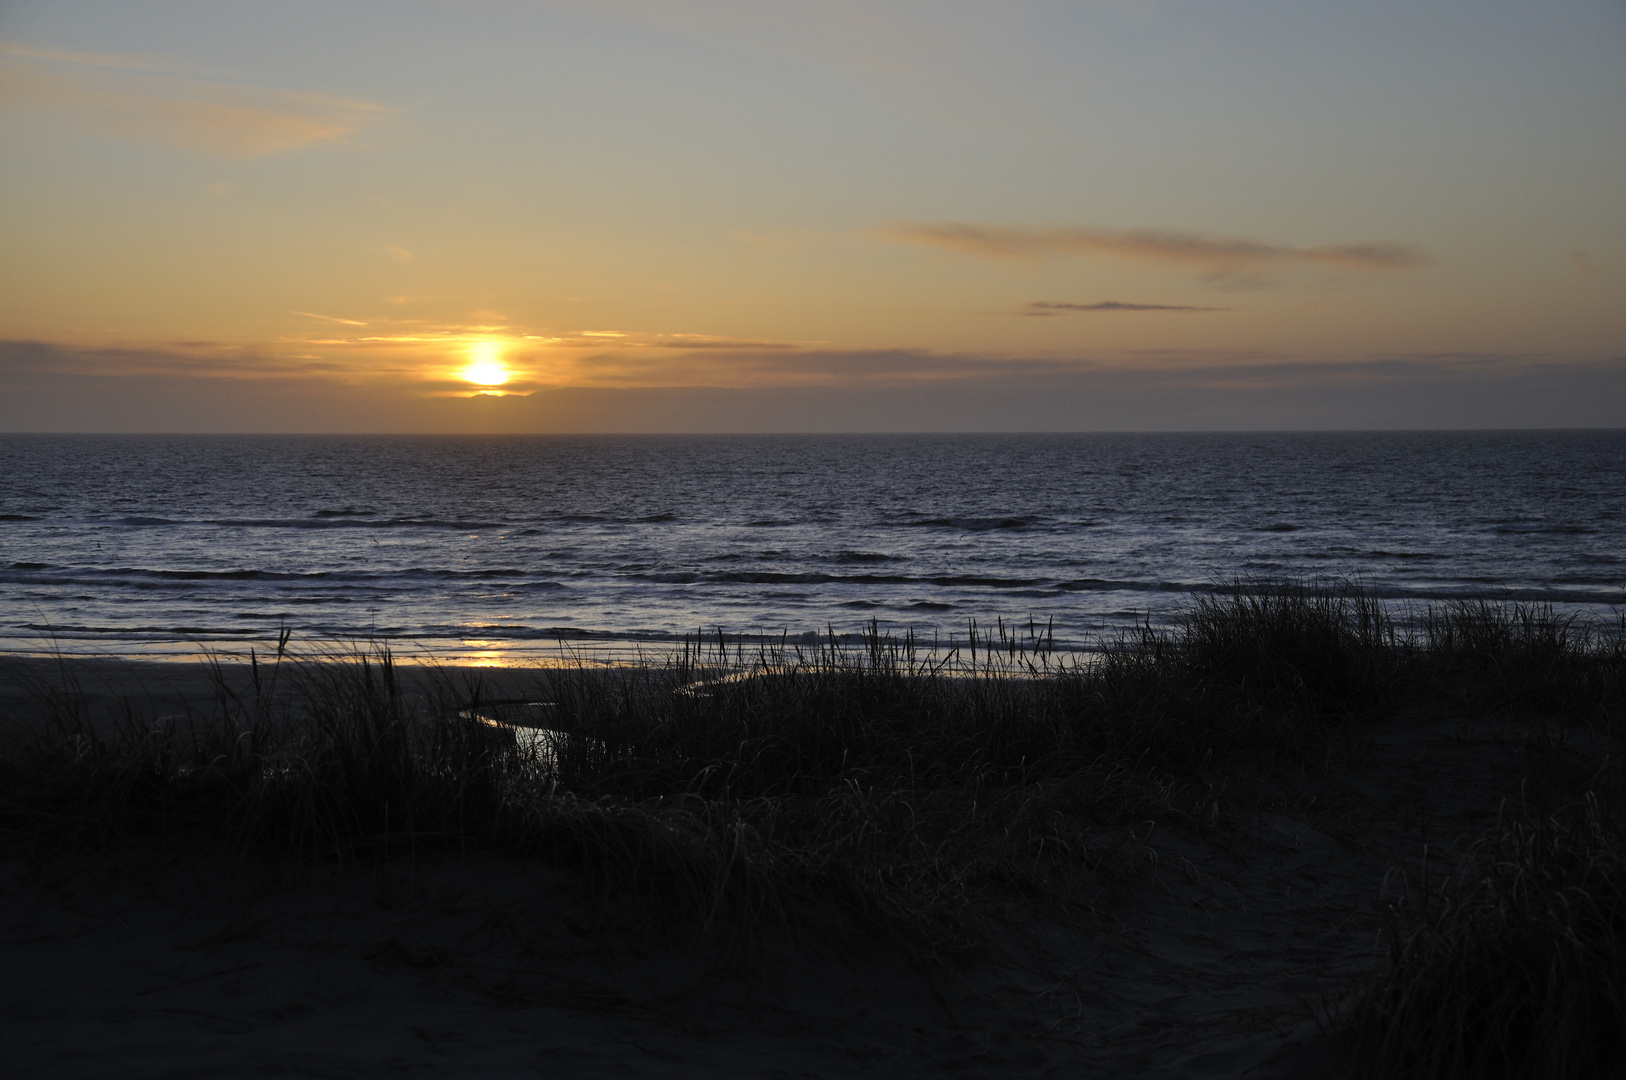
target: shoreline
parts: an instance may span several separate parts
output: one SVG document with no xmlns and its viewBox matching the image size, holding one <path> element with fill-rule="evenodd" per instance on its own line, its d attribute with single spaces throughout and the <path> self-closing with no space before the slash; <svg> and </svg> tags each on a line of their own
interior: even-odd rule
<svg viewBox="0 0 1626 1080">
<path fill-rule="evenodd" d="M 101 655 L 24 655 L 0 653 L 0 726 L 14 722 L 36 726 L 51 714 L 54 704 L 71 697 L 96 730 L 105 730 L 130 711 L 152 722 L 168 718 L 202 716 L 217 710 L 220 690 L 246 701 L 255 695 L 249 655 L 203 653 L 163 660 Z M 507 704 L 546 696 L 549 679 L 561 675 L 606 679 L 642 672 L 660 673 L 669 664 L 666 658 L 644 656 L 614 661 L 568 658 L 497 665 L 448 663 L 432 658 L 404 658 L 390 653 L 405 692 L 426 700 L 478 695 L 483 701 Z M 375 665 L 378 656 L 361 653 L 287 656 L 288 675 L 307 681 L 313 673 L 347 671 L 364 659 Z M 706 689 L 746 677 L 725 667 L 703 662 L 689 683 Z M 977 668 L 976 677 L 1023 678 L 1032 674 L 1023 668 L 994 664 Z M 1062 654 L 1049 659 L 1054 674 L 1062 664 L 1078 668 L 1089 664 L 1090 654 Z M 259 660 L 263 680 L 274 677 L 274 643 L 270 660 Z M 955 680 L 971 677 L 961 668 L 950 668 L 936 677 Z M 292 704 L 298 690 L 285 686 L 281 701 Z M 810 661 L 799 670 L 823 670 L 817 661 Z"/>
<path fill-rule="evenodd" d="M 678 632 L 637 630 L 625 633 L 569 627 L 552 636 L 486 637 L 472 631 L 499 629 L 480 626 L 461 636 L 300 636 L 296 629 L 292 650 L 305 659 L 338 662 L 385 648 L 399 667 L 474 669 L 618 668 L 657 665 L 688 649 L 715 650 L 720 634 L 730 650 L 811 655 L 828 646 L 832 629 L 789 631 L 732 630 L 711 626 Z M 1078 658 L 1098 654 L 1105 646 L 1148 625 L 1160 631 L 1172 630 L 1181 612 L 1204 597 L 1273 590 L 1281 585 L 1271 579 L 1240 579 L 1159 592 L 1179 599 L 1153 617 L 1152 609 L 1102 613 L 1099 624 L 1077 639 L 1048 637 L 1046 623 L 1026 618 L 970 615 L 951 627 L 880 623 L 865 619 L 833 634 L 839 648 L 862 647 L 876 631 L 889 642 L 912 638 L 917 655 L 939 659 L 971 649 L 969 629 L 975 632 L 978 652 L 1015 643 L 1029 653 Z M 1616 591 L 1582 600 L 1548 590 L 1490 587 L 1396 592 L 1369 588 L 1360 578 L 1306 578 L 1306 582 L 1333 594 L 1369 597 L 1383 604 L 1394 625 L 1405 635 L 1420 635 L 1433 615 L 1466 607 L 1519 608 L 1591 631 L 1626 634 L 1626 592 Z M 0 659 L 91 661 L 163 666 L 226 660 L 248 664 L 252 652 L 263 663 L 277 652 L 278 638 L 267 630 L 258 636 L 149 637 L 18 635 L 0 636 Z"/>
<path fill-rule="evenodd" d="M 127 702 L 152 719 L 178 715 L 205 715 L 215 708 L 219 688 L 246 698 L 253 694 L 252 669 L 247 656 L 210 657 L 202 654 L 182 660 L 158 661 L 121 657 L 91 656 L 39 657 L 0 653 L 0 718 L 36 724 L 49 710 L 51 701 L 66 692 L 76 696 L 88 718 L 116 718 Z M 409 692 L 426 693 L 436 684 L 471 684 L 477 679 L 488 697 L 509 698 L 521 696 L 531 689 L 546 669 L 534 665 L 501 667 L 405 663 L 397 669 Z M 291 658 L 285 663 L 308 672 L 353 666 L 356 656 L 313 659 Z M 262 661 L 261 668 L 268 680 L 274 664 Z"/>
<path fill-rule="evenodd" d="M 544 639 L 510 639 L 395 637 L 292 637 L 289 652 L 308 659 L 338 661 L 387 649 L 396 663 L 403 666 L 476 668 L 561 667 L 619 667 L 656 664 L 687 650 L 714 653 L 721 635 L 730 652 L 813 655 L 829 647 L 831 636 L 827 630 L 797 633 L 719 632 L 716 628 L 682 634 L 616 636 L 608 632 L 589 631 Z M 179 639 L 160 642 L 136 640 L 0 638 L 0 658 L 101 660 L 160 665 L 207 661 L 213 657 L 249 663 L 251 651 L 263 662 L 277 653 L 278 639 L 274 636 L 210 639 Z M 1095 652 L 1111 635 L 1108 630 L 1083 642 L 1052 641 L 1044 636 L 1017 635 L 1018 624 L 1006 619 L 1002 641 L 998 619 L 984 625 L 972 619 L 979 653 L 993 640 L 1000 649 L 1014 640 L 1030 651 L 1059 655 L 1083 655 Z M 917 656 L 941 658 L 970 649 L 971 638 L 963 626 L 955 635 L 911 638 Z M 851 649 L 867 644 L 875 632 L 866 621 L 861 627 L 833 634 L 838 647 Z M 900 643 L 910 636 L 908 628 L 895 632 L 883 626 L 877 631 L 883 639 Z"/>
</svg>

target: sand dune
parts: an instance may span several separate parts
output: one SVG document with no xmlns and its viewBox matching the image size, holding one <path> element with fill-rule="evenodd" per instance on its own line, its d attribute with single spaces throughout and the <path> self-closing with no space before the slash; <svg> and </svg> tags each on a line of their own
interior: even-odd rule
<svg viewBox="0 0 1626 1080">
<path fill-rule="evenodd" d="M 92 853 L 12 855 L 0 875 L 0 935 L 8 971 L 0 1006 L 0 1042 L 9 1075 L 62 1077 L 323 1076 L 803 1077 L 1080 1075 L 1198 1077 L 1325 1075 L 1339 1055 L 1318 1024 L 1373 959 L 1384 906 L 1419 876 L 1426 847 L 1436 873 L 1449 867 L 1529 778 L 1587 758 L 1584 731 L 1559 739 L 1540 723 L 1408 716 L 1350 726 L 1327 767 L 1264 769 L 1248 783 L 1271 792 L 1275 812 L 1239 810 L 1215 822 L 1121 830 L 1106 861 L 1038 899 L 996 898 L 982 917 L 987 946 L 955 961 L 933 961 L 904 943 L 859 937 L 833 913 L 777 930 L 720 925 L 661 934 L 638 904 L 597 894 L 569 872 L 487 856 L 415 858 L 409 850 L 374 865 L 280 865 L 177 845 Z"/>
</svg>

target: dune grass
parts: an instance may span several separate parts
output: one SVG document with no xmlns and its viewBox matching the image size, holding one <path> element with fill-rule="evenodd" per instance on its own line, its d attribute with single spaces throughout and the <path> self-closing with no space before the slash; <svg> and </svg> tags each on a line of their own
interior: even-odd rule
<svg viewBox="0 0 1626 1080">
<path fill-rule="evenodd" d="M 1428 607 L 1421 621 L 1428 670 L 1470 711 L 1526 711 L 1619 716 L 1626 703 L 1626 613 L 1617 613 L 1612 623 L 1555 613 L 1548 605 L 1508 603 L 1482 600 L 1455 602 Z"/>
<path fill-rule="evenodd" d="M 1626 1055 L 1626 833 L 1590 799 L 1564 814 L 1507 822 L 1437 890 L 1425 892 L 1417 910 L 1396 909 L 1390 921 L 1387 954 L 1347 1023 L 1357 1074 L 1369 1077 L 1494 1080 L 1529 1078 L 1567 1080 L 1620 1075 Z"/>
<path fill-rule="evenodd" d="M 353 862 L 466 851 L 507 853 L 579 869 L 609 895 L 642 898 L 651 917 L 682 926 L 792 921 L 833 905 L 858 925 L 907 933 L 932 952 L 952 953 L 973 943 L 976 901 L 991 894 L 1059 895 L 1056 880 L 1113 863 L 1126 830 L 1150 821 L 1212 827 L 1231 811 L 1213 793 L 1247 771 L 1319 758 L 1337 726 L 1440 684 L 1495 671 L 1508 700 L 1545 693 L 1571 712 L 1618 714 L 1623 663 L 1620 640 L 1515 604 L 1429 608 L 1418 629 L 1399 630 L 1393 611 L 1359 588 L 1245 582 L 1195 597 L 1170 625 L 1115 637 L 1085 660 L 1057 658 L 1040 632 L 1018 635 L 1003 625 L 954 655 L 928 655 L 873 628 L 861 643 L 769 648 L 692 641 L 659 662 L 619 669 L 537 669 L 531 700 L 549 702 L 546 710 L 494 701 L 480 683 L 449 674 L 407 678 L 384 648 L 299 657 L 286 647 L 245 673 L 219 665 L 213 699 L 161 722 L 130 701 L 116 724 L 90 716 L 70 677 L 46 689 L 48 725 L 8 731 L 0 745 L 0 840 L 35 853 L 143 842 L 213 842 L 271 855 Z M 545 723 L 546 738 L 525 738 L 506 722 Z"/>
<path fill-rule="evenodd" d="M 1418 892 L 1389 908 L 1383 957 L 1359 989 L 1341 1025 L 1355 1076 L 1402 1080 L 1524 1079 L 1567 1080 L 1620 1074 L 1626 1051 L 1626 796 L 1620 764 L 1626 714 L 1626 619 L 1587 622 L 1544 606 L 1480 600 L 1427 607 L 1410 647 L 1410 691 L 1465 714 L 1512 714 L 1587 722 L 1602 730 L 1608 750 L 1579 775 L 1525 789 L 1523 807 L 1504 810 L 1494 834 L 1477 844 L 1445 880 L 1419 883 Z"/>
</svg>

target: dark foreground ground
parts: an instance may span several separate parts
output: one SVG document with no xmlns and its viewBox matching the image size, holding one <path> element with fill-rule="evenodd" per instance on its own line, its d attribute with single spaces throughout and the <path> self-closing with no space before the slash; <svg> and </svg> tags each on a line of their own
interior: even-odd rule
<svg viewBox="0 0 1626 1080">
<path fill-rule="evenodd" d="M 1377 956 L 1386 912 L 1429 874 L 1444 875 L 1509 812 L 1593 769 L 1603 740 L 1583 722 L 1550 723 L 1529 713 L 1470 717 L 1439 706 L 1394 708 L 1343 724 L 1320 762 L 1253 762 L 1248 784 L 1271 795 L 1239 805 L 1218 789 L 1212 819 L 1101 829 L 1094 867 L 1041 896 L 1008 896 L 980 913 L 981 946 L 936 960 L 898 941 L 819 924 L 654 930 L 646 907 L 588 888 L 577 875 L 524 859 L 407 851 L 361 862 L 279 861 L 181 840 L 94 851 L 12 850 L 0 865 L 0 1072 L 12 1077 L 347 1076 L 740 1077 L 1022 1076 L 1303 1077 L 1338 1075 L 1344 1058 L 1329 1025 Z M 86 695 L 143 693 L 158 713 L 207 697 L 213 685 L 201 670 L 107 664 L 79 667 Z M 0 702 L 12 717 L 27 716 L 45 666 L 13 663 Z M 507 695 L 504 676 L 486 673 L 491 696 Z M 520 697 L 525 673 L 508 677 Z"/>
</svg>

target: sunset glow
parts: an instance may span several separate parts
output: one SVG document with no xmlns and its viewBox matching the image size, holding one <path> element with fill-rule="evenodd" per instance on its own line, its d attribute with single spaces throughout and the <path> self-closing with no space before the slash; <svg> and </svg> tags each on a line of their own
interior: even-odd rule
<svg viewBox="0 0 1626 1080">
<path fill-rule="evenodd" d="M 1418 8 L 1357 4 L 919 3 L 538 0 L 501 6 L 286 3 L 268 6 L 21 0 L 0 10 L 0 429 L 37 430 L 753 431 L 1620 425 L 1626 417 L 1626 64 L 1626 13 L 1615 0 L 1577 0 L 1559 10 L 1448 0 Z"/>
<path fill-rule="evenodd" d="M 459 377 L 469 383 L 484 387 L 498 387 L 508 382 L 512 375 L 501 360 L 499 348 L 495 343 L 481 342 L 469 347 L 469 364 L 459 372 Z"/>
<path fill-rule="evenodd" d="M 1567 948 L 1583 924 L 1535 927 L 1566 948 L 1562 980 L 1526 979 L 1525 947 L 1487 949 L 1471 985 L 1432 939 L 1478 945 L 1481 904 L 1533 926 L 1577 891 L 1545 865 L 1626 866 L 1626 819 L 1609 766 L 1626 620 L 1626 0 L 261 0 L 0 0 L 0 775 L 5 837 L 66 867 L 4 872 L 10 1075 L 201 1075 L 236 1071 L 615 1076 L 1396 1076 L 1417 1066 L 1606 1076 L 1621 1054 L 1618 936 Z M 1531 889 L 1498 886 L 1508 842 Z"/>
</svg>

